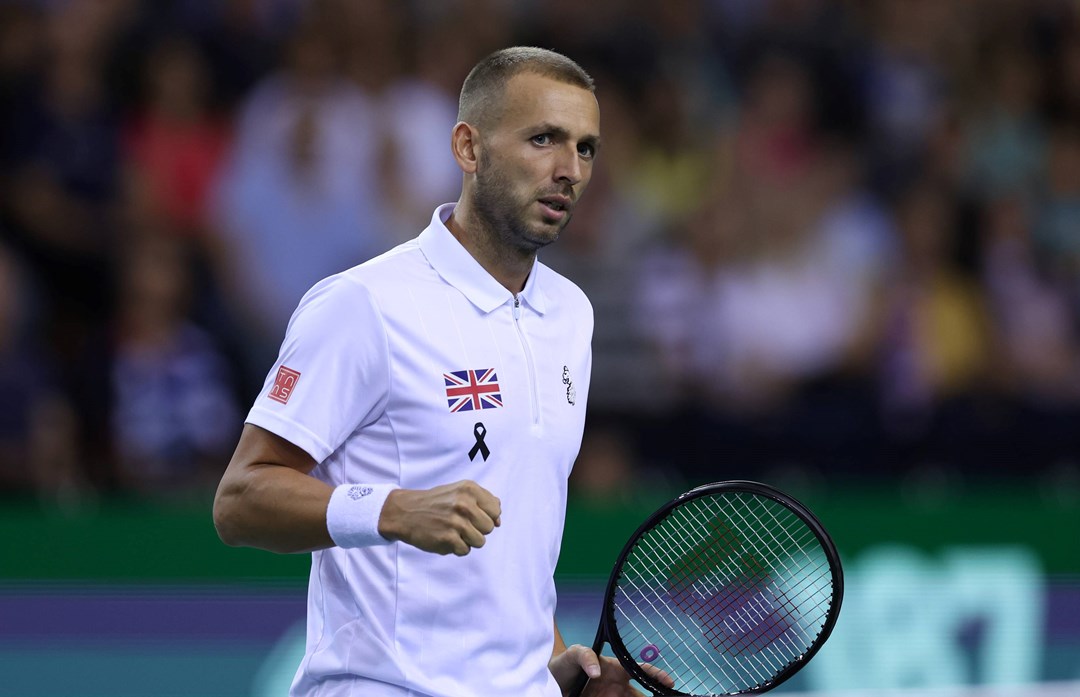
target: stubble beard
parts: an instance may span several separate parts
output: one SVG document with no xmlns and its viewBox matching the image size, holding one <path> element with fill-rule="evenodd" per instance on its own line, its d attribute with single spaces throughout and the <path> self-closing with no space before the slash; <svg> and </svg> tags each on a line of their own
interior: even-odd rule
<svg viewBox="0 0 1080 697">
<path fill-rule="evenodd" d="M 490 240 L 505 250 L 514 250 L 520 254 L 534 256 L 539 250 L 557 240 L 572 215 L 568 215 L 559 223 L 546 224 L 542 232 L 532 229 L 525 219 L 528 207 L 544 194 L 539 194 L 524 202 L 516 202 L 509 180 L 489 158 L 481 158 L 478 164 L 474 202 L 474 209 L 480 225 L 484 227 Z"/>
</svg>

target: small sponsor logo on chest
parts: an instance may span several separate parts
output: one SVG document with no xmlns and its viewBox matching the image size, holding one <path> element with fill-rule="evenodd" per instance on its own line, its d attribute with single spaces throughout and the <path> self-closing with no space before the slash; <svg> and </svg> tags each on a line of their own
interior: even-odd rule
<svg viewBox="0 0 1080 697">
<path fill-rule="evenodd" d="M 572 379 L 569 372 L 568 366 L 563 365 L 562 382 L 566 387 L 566 396 L 567 402 L 572 405 L 576 404 L 576 390 Z"/>
</svg>

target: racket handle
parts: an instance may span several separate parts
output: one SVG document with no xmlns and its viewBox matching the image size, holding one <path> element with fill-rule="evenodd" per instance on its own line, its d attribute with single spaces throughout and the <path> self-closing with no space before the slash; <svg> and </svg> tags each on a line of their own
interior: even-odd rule
<svg viewBox="0 0 1080 697">
<path fill-rule="evenodd" d="M 571 697 L 580 697 L 586 686 L 589 680 L 588 676 L 582 669 L 578 674 L 574 681 L 568 694 Z"/>
</svg>

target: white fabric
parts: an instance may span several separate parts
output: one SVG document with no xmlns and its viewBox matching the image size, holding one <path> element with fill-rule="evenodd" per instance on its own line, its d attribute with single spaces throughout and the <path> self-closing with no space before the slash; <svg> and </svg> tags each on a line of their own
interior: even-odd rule
<svg viewBox="0 0 1080 697">
<path fill-rule="evenodd" d="M 340 547 L 346 548 L 363 547 L 390 543 L 377 531 L 382 508 L 389 494 L 398 487 L 386 484 L 374 485 L 347 483 L 337 486 L 332 494 L 327 510 L 327 528 L 332 540 Z"/>
<path fill-rule="evenodd" d="M 502 524 L 488 536 L 485 546 L 464 557 L 433 555 L 401 543 L 350 549 L 336 547 L 314 553 L 309 587 L 307 653 L 294 681 L 292 695 L 390 697 L 555 697 L 561 693 L 546 667 L 553 643 L 554 573 L 562 536 L 568 476 L 580 446 L 591 371 L 592 308 L 579 288 L 538 262 L 517 299 L 484 271 L 444 226 L 453 205 L 439 207 L 422 235 L 371 261 L 319 283 L 304 298 L 290 322 L 278 360 L 247 419 L 308 451 L 318 463 L 312 474 L 334 486 L 355 481 L 422 489 L 471 478 L 501 499 Z M 452 411 L 445 373 L 494 370 L 502 407 Z"/>
</svg>

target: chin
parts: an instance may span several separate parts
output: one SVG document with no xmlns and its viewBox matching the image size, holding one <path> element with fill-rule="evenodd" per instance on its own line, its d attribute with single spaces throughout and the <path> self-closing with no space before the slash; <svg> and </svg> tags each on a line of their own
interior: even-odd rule
<svg viewBox="0 0 1080 697">
<path fill-rule="evenodd" d="M 546 225 L 542 230 L 534 230 L 529 238 L 536 243 L 537 248 L 546 246 L 558 240 L 564 226 L 560 225 Z"/>
<path fill-rule="evenodd" d="M 536 251 L 558 240 L 565 224 L 554 221 L 550 222 L 541 220 L 532 224 L 526 224 L 517 229 L 516 237 L 524 249 Z"/>
</svg>

